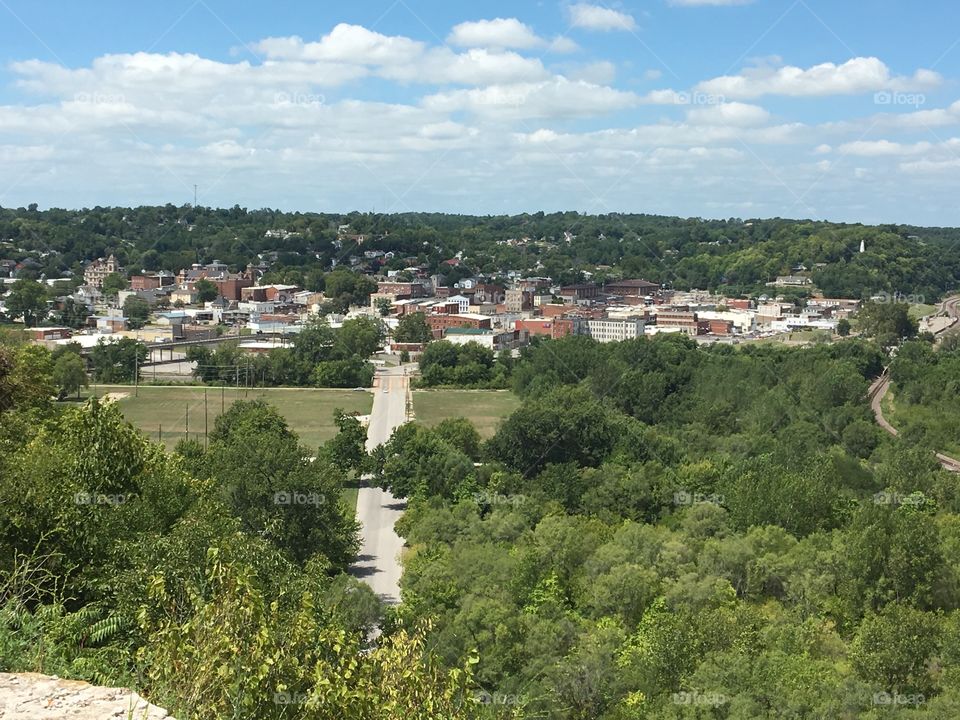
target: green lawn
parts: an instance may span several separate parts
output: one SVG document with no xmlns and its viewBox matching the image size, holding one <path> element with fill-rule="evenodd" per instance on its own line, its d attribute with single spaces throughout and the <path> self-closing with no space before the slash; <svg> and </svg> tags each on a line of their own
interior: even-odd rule
<svg viewBox="0 0 960 720">
<path fill-rule="evenodd" d="M 918 320 L 926 316 L 933 314 L 937 310 L 937 306 L 926 304 L 914 304 L 909 307 L 908 312 L 909 316 L 914 320 Z"/>
<path fill-rule="evenodd" d="M 121 410 L 130 422 L 143 431 L 154 441 L 161 439 L 169 449 L 186 436 L 189 421 L 189 437 L 203 441 L 205 424 L 211 430 L 217 416 L 237 399 L 263 399 L 276 406 L 306 447 L 315 448 L 335 435 L 336 428 L 333 422 L 333 413 L 336 408 L 369 415 L 372 405 L 372 393 L 344 389 L 278 388 L 268 389 L 244 389 L 191 386 L 140 386 L 136 398 L 132 386 L 99 386 L 94 389 L 99 397 L 107 393 L 124 393 L 117 401 Z M 206 394 L 206 421 L 205 416 L 205 390 Z"/>
<path fill-rule="evenodd" d="M 413 392 L 413 409 L 416 420 L 428 426 L 433 426 L 445 419 L 453 417 L 466 417 L 472 421 L 482 437 L 489 438 L 494 434 L 500 421 L 510 414 L 521 404 L 521 399 L 508 390 L 418 390 Z"/>
</svg>

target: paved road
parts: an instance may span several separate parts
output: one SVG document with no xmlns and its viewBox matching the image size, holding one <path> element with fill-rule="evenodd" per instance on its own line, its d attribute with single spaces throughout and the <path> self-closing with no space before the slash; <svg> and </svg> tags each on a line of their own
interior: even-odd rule
<svg viewBox="0 0 960 720">
<path fill-rule="evenodd" d="M 404 542 L 394 531 L 394 525 L 405 509 L 405 501 L 396 499 L 391 493 L 374 486 L 360 487 L 357 504 L 357 517 L 362 526 L 362 543 L 359 557 L 351 569 L 351 573 L 366 582 L 383 601 L 389 604 L 400 603 L 399 583 L 401 574 L 399 557 Z M 395 428 L 405 422 L 409 381 L 401 368 L 390 368 L 379 374 L 375 383 L 373 408 L 368 426 L 367 441 L 368 451 L 387 441 Z"/>
</svg>

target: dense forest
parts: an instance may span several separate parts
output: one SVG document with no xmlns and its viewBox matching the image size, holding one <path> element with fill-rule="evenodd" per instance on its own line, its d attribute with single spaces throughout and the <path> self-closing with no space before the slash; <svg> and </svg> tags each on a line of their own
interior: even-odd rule
<svg viewBox="0 0 960 720">
<path fill-rule="evenodd" d="M 400 528 L 411 548 L 405 564 L 402 613 L 409 619 L 433 618 L 428 641 L 451 668 L 470 652 L 477 652 L 476 678 L 502 710 L 519 709 L 524 717 L 578 719 L 667 718 L 765 718 L 956 717 L 960 712 L 960 500 L 955 477 L 940 468 L 929 451 L 880 434 L 865 399 L 868 382 L 882 370 L 883 352 L 862 340 L 802 349 L 701 347 L 678 336 L 603 345 L 577 337 L 543 343 L 527 352 L 512 371 L 512 384 L 525 402 L 485 444 L 467 422 L 448 421 L 433 429 L 412 425 L 399 429 L 378 460 L 381 483 L 412 501 Z"/>
<path fill-rule="evenodd" d="M 587 278 L 642 277 L 675 288 L 723 289 L 733 294 L 755 293 L 777 276 L 804 267 L 826 295 L 858 297 L 883 292 L 919 295 L 932 299 L 960 285 L 960 259 L 955 251 L 960 229 L 848 225 L 806 220 L 709 220 L 634 214 L 583 215 L 576 212 L 482 217 L 425 213 L 391 214 L 350 213 L 346 214 L 286 213 L 271 210 L 223 209 L 169 205 L 161 207 L 75 209 L 0 208 L 0 260 L 29 261 L 18 273 L 26 278 L 78 276 L 84 262 L 113 253 L 128 270 L 174 270 L 219 259 L 239 271 L 249 263 L 269 265 L 268 280 L 292 282 L 315 291 L 324 289 L 324 275 L 336 265 L 351 267 L 350 256 L 358 258 L 356 268 L 370 271 L 384 269 L 401 271 L 415 263 L 436 271 L 444 261 L 458 255 L 463 261 L 459 267 L 442 267 L 450 282 L 478 272 L 497 277 L 515 271 L 530 275 L 545 275 L 565 283 Z M 368 250 L 394 254 L 388 259 L 363 257 Z"/>
<path fill-rule="evenodd" d="M 10 337 L 0 345 L 0 667 L 135 687 L 183 720 L 206 717 L 629 720 L 669 718 L 946 718 L 960 715 L 960 499 L 955 477 L 940 468 L 928 447 L 887 436 L 876 427 L 864 394 L 888 359 L 880 345 L 861 339 L 797 349 L 768 345 L 702 347 L 681 335 L 604 344 L 580 336 L 535 344 L 509 363 L 484 353 L 453 353 L 438 342 L 437 373 L 486 370 L 520 396 L 523 404 L 484 442 L 467 418 L 400 426 L 388 443 L 367 455 L 364 429 L 354 417 L 337 414 L 338 434 L 321 448 L 305 448 L 275 409 L 241 401 L 219 417 L 206 445 L 185 440 L 170 454 L 126 424 L 114 404 L 54 403 L 60 357 Z M 397 530 L 406 538 L 401 606 L 387 611 L 366 586 L 343 572 L 358 553 L 357 524 L 340 499 L 343 486 L 365 474 L 410 502 Z M 908 342 L 899 351 L 892 374 L 906 396 L 917 372 L 948 381 L 956 352 Z"/>
</svg>

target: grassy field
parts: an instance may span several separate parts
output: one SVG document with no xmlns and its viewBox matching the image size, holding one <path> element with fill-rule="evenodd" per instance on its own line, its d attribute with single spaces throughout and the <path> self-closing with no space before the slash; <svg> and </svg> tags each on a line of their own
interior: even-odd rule
<svg viewBox="0 0 960 720">
<path fill-rule="evenodd" d="M 907 312 L 912 319 L 918 320 L 928 315 L 932 314 L 937 311 L 937 306 L 926 304 L 912 304 Z"/>
<path fill-rule="evenodd" d="M 513 412 L 522 401 L 510 391 L 502 390 L 418 390 L 413 392 L 413 409 L 416 420 L 428 426 L 433 426 L 445 419 L 453 417 L 467 417 L 473 422 L 482 437 L 488 438 L 493 435 L 500 421 Z"/>
<path fill-rule="evenodd" d="M 306 447 L 315 448 L 337 433 L 332 414 L 336 408 L 368 415 L 372 406 L 372 393 L 345 389 L 278 388 L 272 389 L 241 389 L 188 386 L 140 386 L 137 398 L 131 386 L 99 386 L 90 389 L 99 396 L 114 392 L 120 408 L 129 421 L 144 432 L 154 441 L 161 439 L 169 449 L 186 436 L 189 421 L 189 436 L 202 441 L 205 427 L 204 395 L 206 390 L 206 425 L 212 430 L 215 418 L 237 399 L 262 399 L 276 406 Z"/>
</svg>

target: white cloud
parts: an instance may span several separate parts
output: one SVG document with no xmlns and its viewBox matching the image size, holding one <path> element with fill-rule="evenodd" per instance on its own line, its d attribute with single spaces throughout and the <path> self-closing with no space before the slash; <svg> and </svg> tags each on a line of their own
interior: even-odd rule
<svg viewBox="0 0 960 720">
<path fill-rule="evenodd" d="M 572 81 L 560 76 L 546 82 L 499 85 L 434 94 L 423 99 L 423 105 L 426 109 L 445 113 L 463 111 L 469 111 L 479 115 L 494 116 L 505 118 L 527 118 L 581 116 L 595 116 L 636 105 L 637 98 L 631 93 L 582 81 Z"/>
<path fill-rule="evenodd" d="M 884 140 L 877 141 L 857 141 L 841 145 L 839 150 L 842 154 L 854 156 L 869 157 L 916 155 L 926 153 L 934 147 L 931 142 L 919 142 L 911 144 L 906 144 Z"/>
<path fill-rule="evenodd" d="M 601 6 L 580 2 L 569 7 L 570 24 L 575 27 L 591 30 L 607 31 L 616 30 L 632 30 L 637 26 L 634 18 L 629 14 Z"/>
<path fill-rule="evenodd" d="M 466 47 L 482 47 L 527 49 L 539 47 L 545 44 L 530 27 L 515 18 L 494 18 L 496 19 L 464 22 L 454 26 L 447 40 L 450 44 Z"/>
<path fill-rule="evenodd" d="M 576 42 L 565 36 L 558 36 L 550 42 L 549 49 L 555 53 L 572 53 L 577 51 L 580 49 Z"/>
<path fill-rule="evenodd" d="M 687 114 L 689 122 L 699 125 L 730 125 L 740 127 L 754 127 L 766 124 L 770 117 L 770 113 L 764 108 L 754 105 L 736 102 L 731 102 L 696 108 L 689 110 Z"/>
<path fill-rule="evenodd" d="M 393 63 L 410 63 L 424 52 L 425 44 L 402 36 L 387 36 L 367 29 L 361 26 L 341 23 L 319 41 L 306 43 L 300 37 L 268 38 L 253 45 L 256 50 L 272 59 L 294 59 L 320 61 L 332 61 L 364 65 L 379 65 Z"/>
<path fill-rule="evenodd" d="M 767 95 L 804 96 L 821 96 L 859 94 L 890 89 L 922 89 L 936 86 L 942 80 L 938 74 L 928 70 L 918 70 L 912 78 L 894 77 L 887 66 L 876 57 L 856 57 L 840 65 L 825 63 L 806 69 L 793 66 L 785 66 L 778 69 L 763 67 L 747 69 L 741 75 L 720 77 L 699 83 L 696 87 L 699 91 L 719 94 L 729 98 L 746 99 Z"/>
</svg>

